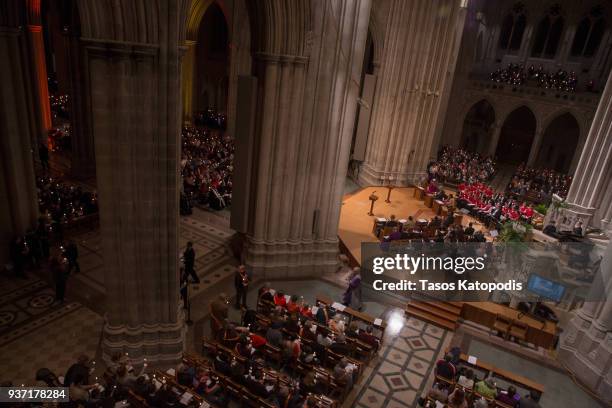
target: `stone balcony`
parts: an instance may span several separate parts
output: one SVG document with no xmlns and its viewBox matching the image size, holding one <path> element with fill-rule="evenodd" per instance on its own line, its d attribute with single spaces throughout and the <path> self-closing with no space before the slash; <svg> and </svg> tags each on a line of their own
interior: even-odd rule
<svg viewBox="0 0 612 408">
<path fill-rule="evenodd" d="M 600 98 L 600 92 L 589 92 L 585 91 L 569 92 L 553 89 L 547 89 L 529 84 L 517 85 L 512 85 L 505 83 L 498 83 L 480 75 L 471 75 L 468 79 L 468 88 L 474 91 L 478 91 L 512 97 L 527 97 L 542 102 L 553 104 L 563 104 L 578 105 L 587 108 L 596 109 Z"/>
</svg>

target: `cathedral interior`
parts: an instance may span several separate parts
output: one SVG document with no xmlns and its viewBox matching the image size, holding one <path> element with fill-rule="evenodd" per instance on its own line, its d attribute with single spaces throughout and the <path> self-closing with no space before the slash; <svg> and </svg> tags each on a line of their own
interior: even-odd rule
<svg viewBox="0 0 612 408">
<path fill-rule="evenodd" d="M 0 403 L 7 406 L 129 407 L 342 407 L 521 408 L 610 407 L 612 399 L 612 2 L 589 0 L 1 0 L 0 7 L 0 185 Z M 375 270 L 377 259 L 391 256 L 441 260 L 409 273 L 398 264 Z M 63 391 L 51 400 L 18 393 L 43 387 Z M 433 291 L 419 283 L 425 280 L 442 285 Z M 467 290 L 459 280 L 480 285 Z M 442 260 L 453 260 L 450 273 Z"/>
</svg>

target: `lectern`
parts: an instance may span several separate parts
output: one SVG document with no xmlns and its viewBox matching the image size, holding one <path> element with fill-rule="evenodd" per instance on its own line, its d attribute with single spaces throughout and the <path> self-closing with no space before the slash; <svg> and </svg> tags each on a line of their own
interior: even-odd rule
<svg viewBox="0 0 612 408">
<path fill-rule="evenodd" d="M 389 176 L 388 181 L 388 183 L 386 187 L 388 190 L 388 192 L 387 197 L 385 201 L 386 203 L 390 203 L 391 202 L 390 200 L 391 192 L 395 187 L 392 182 L 392 176 Z"/>
<path fill-rule="evenodd" d="M 370 210 L 368 214 L 369 216 L 373 216 L 373 210 L 375 201 L 379 200 L 378 199 L 378 196 L 375 195 L 375 192 L 373 192 L 369 197 L 370 202 L 371 200 L 371 205 Z"/>
</svg>

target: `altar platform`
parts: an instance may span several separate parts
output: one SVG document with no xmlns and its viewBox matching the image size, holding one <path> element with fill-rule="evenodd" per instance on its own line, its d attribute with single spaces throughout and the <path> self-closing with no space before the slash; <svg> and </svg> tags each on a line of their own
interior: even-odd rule
<svg viewBox="0 0 612 408">
<path fill-rule="evenodd" d="M 352 265 L 361 266 L 361 242 L 379 242 L 372 232 L 372 228 L 375 218 L 383 217 L 388 218 L 393 214 L 398 219 L 406 219 L 411 215 L 415 220 L 433 218 L 435 214 L 433 210 L 425 205 L 424 201 L 414 197 L 415 188 L 411 187 L 396 188 L 392 190 L 390 203 L 385 202 L 389 190 L 383 186 L 365 187 L 351 195 L 346 195 L 343 199 L 338 234 L 342 251 L 349 257 Z M 374 191 L 379 198 L 374 205 L 373 216 L 369 216 L 370 202 L 368 198 Z M 466 225 L 470 222 L 474 222 L 474 226 L 477 230 L 482 228 L 473 217 L 463 216 L 462 224 Z"/>
</svg>

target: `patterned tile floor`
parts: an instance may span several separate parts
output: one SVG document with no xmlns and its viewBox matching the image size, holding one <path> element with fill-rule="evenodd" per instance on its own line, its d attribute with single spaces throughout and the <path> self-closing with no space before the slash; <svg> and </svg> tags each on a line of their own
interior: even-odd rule
<svg viewBox="0 0 612 408">
<path fill-rule="evenodd" d="M 66 304 L 61 305 L 54 302 L 54 290 L 44 279 L 45 272 L 27 271 L 28 279 L 16 279 L 11 276 L 0 276 L 0 381 L 10 380 L 17 384 L 35 384 L 34 378 L 37 368 L 46 367 L 62 376 L 79 354 L 86 354 L 93 358 L 100 352 L 98 348 L 103 324 L 101 305 L 89 301 L 97 298 L 91 294 L 97 292 L 104 294 L 104 280 L 100 236 L 98 231 L 87 231 L 70 236 L 78 244 L 81 273 L 74 275 L 68 283 Z M 192 217 L 182 217 L 180 242 L 181 250 L 190 239 L 196 247 L 196 270 L 201 280 L 200 284 L 191 286 L 191 295 L 194 300 L 204 301 L 220 282 L 233 274 L 237 262 L 229 255 L 227 244 L 232 232 L 224 226 L 228 223 L 222 218 L 218 221 L 197 210 Z M 92 304 L 89 309 L 85 304 Z"/>
<path fill-rule="evenodd" d="M 404 321 L 404 325 L 397 334 L 386 339 L 386 345 L 381 349 L 378 359 L 369 368 L 364 379 L 358 384 L 355 399 L 346 406 L 353 406 L 363 408 L 374 408 L 414 407 L 419 396 L 421 396 L 431 374 L 432 369 L 439 356 L 449 343 L 450 337 L 446 331 L 418 320 L 411 318 Z M 396 313 L 403 313 L 400 309 Z"/>
<path fill-rule="evenodd" d="M 82 353 L 95 356 L 103 320 L 99 315 L 84 307 L 79 302 L 69 301 L 63 304 L 54 303 L 54 291 L 43 281 L 29 273 L 29 279 L 17 279 L 5 276 L 0 277 L 0 380 L 10 380 L 17 384 L 35 384 L 34 377 L 37 369 L 46 367 L 62 375 L 67 367 Z"/>
</svg>

